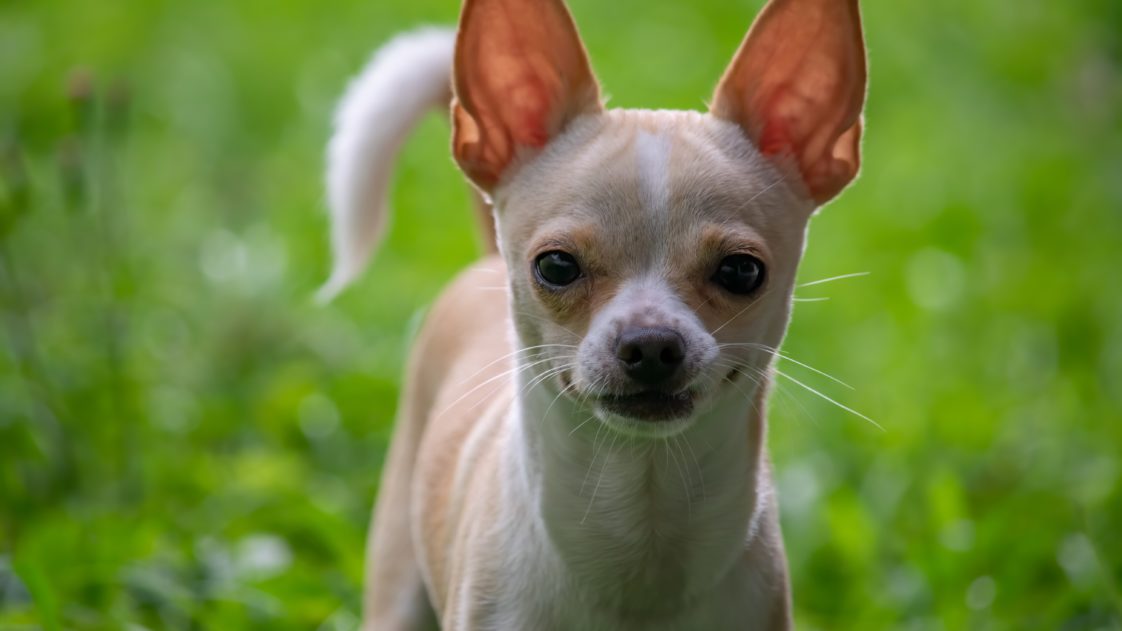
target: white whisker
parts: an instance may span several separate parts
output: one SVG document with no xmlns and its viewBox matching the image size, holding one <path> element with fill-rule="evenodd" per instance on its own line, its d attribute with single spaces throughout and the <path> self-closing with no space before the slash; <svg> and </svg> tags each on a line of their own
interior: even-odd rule
<svg viewBox="0 0 1122 631">
<path fill-rule="evenodd" d="M 763 297 L 763 293 L 761 295 L 752 300 L 751 302 L 714 330 L 709 333 L 714 336 L 729 324 L 745 313 L 751 308 L 756 305 L 759 299 Z M 765 289 L 765 294 L 768 292 Z"/>
<path fill-rule="evenodd" d="M 591 458 L 580 488 L 578 495 L 583 495 L 585 489 L 589 479 L 590 474 L 600 450 L 601 446 L 600 438 L 601 434 L 605 427 L 605 424 L 601 423 L 598 427 L 593 439 L 593 454 Z"/>
<path fill-rule="evenodd" d="M 695 469 L 697 472 L 702 493 L 702 499 L 707 498 L 707 493 L 705 483 L 703 470 L 701 468 L 699 460 L 688 438 L 683 435 L 681 439 L 689 450 L 694 464 Z"/>
<path fill-rule="evenodd" d="M 610 445 L 607 449 L 601 471 L 585 512 L 581 520 L 580 525 L 584 524 L 591 510 L 607 467 L 611 452 L 614 447 L 619 434 L 618 432 L 612 432 L 612 441 Z"/>
<path fill-rule="evenodd" d="M 552 408 L 557 401 L 569 390 L 575 388 L 575 383 L 570 383 L 570 384 L 561 389 L 548 406 L 542 416 L 542 421 L 548 418 L 549 413 Z"/>
<path fill-rule="evenodd" d="M 808 287 L 823 284 L 834 281 L 852 278 L 868 276 L 871 272 L 858 272 L 845 274 L 836 276 L 803 283 L 796 286 L 798 288 Z"/>
<path fill-rule="evenodd" d="M 689 483 L 685 474 L 678 460 L 677 456 L 670 448 L 671 443 L 669 438 L 663 438 L 664 447 L 672 460 L 682 483 L 687 505 L 687 512 L 688 520 L 692 522 L 692 502 Z"/>
<path fill-rule="evenodd" d="M 516 366 L 491 377 L 476 385 L 443 408 L 438 414 L 438 416 L 445 413 L 462 400 L 484 386 L 500 379 L 515 375 L 541 364 L 549 362 L 560 358 L 545 358 L 526 364 Z"/>
<path fill-rule="evenodd" d="M 855 388 L 842 380 L 828 373 L 796 359 L 771 347 L 762 344 L 752 343 L 726 343 L 724 344 L 718 344 L 719 348 L 736 347 L 747 347 L 752 348 L 766 352 L 782 360 L 790 362 L 820 375 L 851 390 L 855 390 Z"/>
<path fill-rule="evenodd" d="M 795 408 L 791 408 L 797 414 L 803 417 L 812 424 L 818 426 L 820 423 L 798 397 L 788 388 L 786 383 L 773 379 L 769 379 L 770 383 L 774 384 L 774 391 L 777 397 L 783 397 L 782 402 L 790 404 L 794 404 Z M 771 377 L 766 372 L 750 366 L 750 368 L 763 379 Z M 749 379 L 755 379 L 751 376 L 744 373 Z M 761 413 L 757 407 L 757 413 Z"/>
<path fill-rule="evenodd" d="M 776 369 L 776 374 L 785 378 L 815 395 L 845 411 L 850 413 L 870 423 L 882 431 L 886 431 L 883 426 L 867 416 L 840 403 L 817 390 L 794 378 Z"/>
<path fill-rule="evenodd" d="M 518 349 L 493 360 L 484 365 L 470 375 L 457 382 L 460 384 L 467 382 L 476 376 L 481 372 L 497 363 L 520 354 L 541 349 L 554 347 L 575 349 L 579 347 L 574 345 L 564 344 L 542 344 Z M 535 353 L 535 355 L 540 355 L 545 353 Z"/>
<path fill-rule="evenodd" d="M 595 415 L 590 415 L 589 417 L 576 426 L 570 431 L 568 435 L 571 436 L 581 428 L 588 423 L 596 418 Z"/>
<path fill-rule="evenodd" d="M 576 366 L 575 362 L 570 362 L 545 370 L 544 372 L 533 379 L 520 391 L 523 395 L 550 378 Z M 553 359 L 571 359 L 576 356 L 562 356 Z"/>
<path fill-rule="evenodd" d="M 745 205 L 749 204 L 782 182 L 782 178 L 777 178 L 774 182 L 770 183 L 755 194 L 750 199 L 745 202 Z"/>
</svg>

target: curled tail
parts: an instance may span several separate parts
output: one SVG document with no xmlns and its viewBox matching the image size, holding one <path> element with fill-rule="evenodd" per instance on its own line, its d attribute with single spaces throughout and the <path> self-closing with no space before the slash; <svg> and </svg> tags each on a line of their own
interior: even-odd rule
<svg viewBox="0 0 1122 631">
<path fill-rule="evenodd" d="M 451 97 L 451 78 L 455 33 L 452 29 L 428 28 L 397 36 L 378 51 L 359 76 L 352 81 L 336 111 L 334 131 L 327 149 L 326 185 L 331 222 L 331 239 L 334 261 L 330 278 L 316 295 L 321 302 L 332 299 L 361 273 L 384 232 L 388 213 L 388 190 L 395 158 L 411 131 L 429 110 L 448 107 Z"/>
</svg>

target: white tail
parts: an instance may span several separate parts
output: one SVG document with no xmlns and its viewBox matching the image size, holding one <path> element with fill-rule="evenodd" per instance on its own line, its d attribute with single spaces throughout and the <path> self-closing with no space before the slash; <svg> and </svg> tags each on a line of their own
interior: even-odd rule
<svg viewBox="0 0 1122 631">
<path fill-rule="evenodd" d="M 331 300 L 361 273 L 383 234 L 388 214 L 388 189 L 396 156 L 411 130 L 429 110 L 439 106 L 447 108 L 451 97 L 451 76 L 455 34 L 451 29 L 430 28 L 399 35 L 377 51 L 362 73 L 350 84 L 336 111 L 334 133 L 328 145 L 326 178 L 334 267 L 329 279 L 316 295 L 321 303 Z"/>
</svg>

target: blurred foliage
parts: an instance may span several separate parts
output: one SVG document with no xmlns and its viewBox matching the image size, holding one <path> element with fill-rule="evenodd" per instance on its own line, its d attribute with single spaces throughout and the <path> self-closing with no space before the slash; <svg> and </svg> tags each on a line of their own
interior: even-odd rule
<svg viewBox="0 0 1122 631">
<path fill-rule="evenodd" d="M 395 222 L 386 246 L 361 284 L 327 309 L 310 304 L 328 263 L 320 172 L 333 101 L 376 44 L 405 27 L 455 20 L 453 0 L 396 2 L 90 2 L 61 0 L 0 3 L 0 628 L 352 629 L 357 621 L 365 528 L 390 427 L 411 322 L 453 273 L 476 256 L 467 190 L 448 157 L 446 125 L 434 116 L 409 143 L 397 173 Z M 796 312 L 786 349 L 792 356 L 847 379 L 852 391 L 792 365 L 790 374 L 885 425 L 884 432 L 783 380 L 772 400 L 771 447 L 777 470 L 800 629 L 1122 629 L 1122 173 L 1122 5 L 1115 1 L 969 0 L 915 3 L 869 1 L 864 4 L 871 70 L 864 172 L 857 184 L 813 221 L 803 282 L 859 271 L 870 275 L 802 288 Z M 702 0 L 572 0 L 597 70 L 615 106 L 699 108 L 761 2 Z"/>
</svg>

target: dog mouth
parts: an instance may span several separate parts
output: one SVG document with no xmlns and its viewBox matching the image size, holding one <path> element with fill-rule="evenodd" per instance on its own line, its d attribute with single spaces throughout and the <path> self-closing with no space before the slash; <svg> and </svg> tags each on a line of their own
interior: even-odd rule
<svg viewBox="0 0 1122 631">
<path fill-rule="evenodd" d="M 602 409 L 615 415 L 636 420 L 651 422 L 664 422 L 685 418 L 693 411 L 695 395 L 689 390 L 672 393 L 655 390 L 647 390 L 635 393 L 620 395 L 604 395 L 597 398 Z"/>
</svg>

